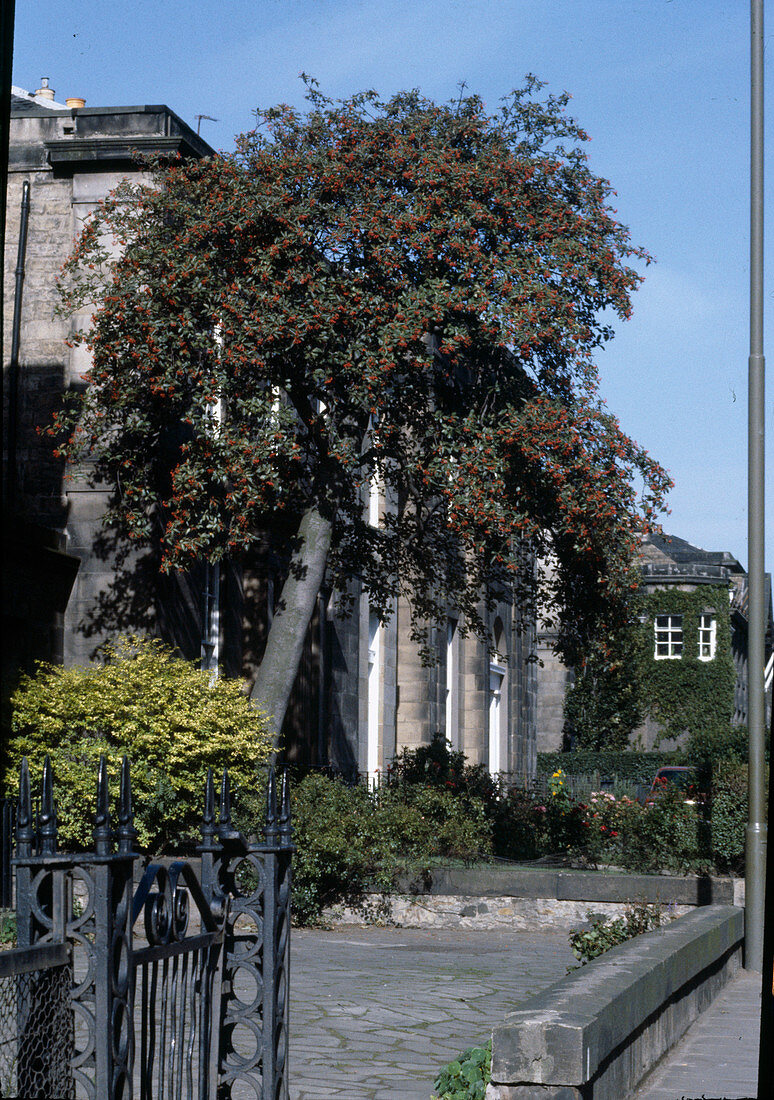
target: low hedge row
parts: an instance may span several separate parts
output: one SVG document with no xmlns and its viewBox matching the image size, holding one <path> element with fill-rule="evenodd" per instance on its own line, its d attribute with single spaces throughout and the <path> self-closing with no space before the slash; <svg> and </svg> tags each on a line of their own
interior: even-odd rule
<svg viewBox="0 0 774 1100">
<path fill-rule="evenodd" d="M 657 770 L 665 765 L 684 763 L 682 754 L 675 752 L 634 752 L 630 750 L 580 750 L 569 752 L 538 752 L 537 757 L 537 775 L 549 776 L 560 769 L 567 775 L 589 775 L 597 773 L 603 778 L 613 779 L 634 784 L 650 784 Z"/>
<path fill-rule="evenodd" d="M 342 900 L 361 905 L 368 889 L 389 893 L 399 873 L 419 874 L 433 860 L 457 860 L 469 863 L 489 859 L 492 853 L 491 829 L 481 799 L 430 786 L 403 784 L 372 790 L 364 785 L 349 786 L 337 778 L 312 773 L 291 788 L 295 854 L 293 864 L 293 917 L 301 924 L 317 922 L 325 905 Z"/>
<path fill-rule="evenodd" d="M 743 867 L 747 810 L 746 766 L 731 762 L 715 765 L 712 801 L 687 803 L 684 792 L 671 785 L 650 805 L 604 791 L 593 792 L 584 802 L 571 796 L 565 774 L 559 769 L 549 778 L 547 794 L 503 786 L 451 754 L 445 762 L 437 745 L 404 756 L 390 783 L 375 791 L 318 774 L 309 775 L 293 786 L 294 833 L 297 850 L 294 865 L 294 906 L 296 919 L 303 923 L 318 920 L 325 905 L 341 900 L 361 904 L 369 891 L 390 893 L 399 873 L 420 876 L 437 860 L 475 862 L 497 857 L 519 862 L 560 855 L 569 865 L 590 868 L 608 864 L 635 873 L 695 874 L 740 872 Z"/>
</svg>

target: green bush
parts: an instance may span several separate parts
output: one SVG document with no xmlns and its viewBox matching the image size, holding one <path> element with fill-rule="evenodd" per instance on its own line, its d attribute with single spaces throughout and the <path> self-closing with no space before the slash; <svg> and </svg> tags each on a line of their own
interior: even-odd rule
<svg viewBox="0 0 774 1100">
<path fill-rule="evenodd" d="M 388 786 L 429 786 L 441 788 L 452 793 L 481 799 L 489 809 L 502 793 L 502 783 L 490 774 L 483 764 L 469 765 L 463 752 L 451 749 L 443 734 L 436 731 L 430 743 L 414 749 L 404 749 L 393 761 L 388 774 Z"/>
<path fill-rule="evenodd" d="M 623 869 L 637 873 L 657 873 L 662 871 L 680 874 L 704 873 L 711 870 L 708 828 L 700 806 L 686 803 L 683 791 L 670 783 L 654 801 L 644 806 L 630 802 L 622 812 L 620 819 L 620 844 L 617 856 Z"/>
<path fill-rule="evenodd" d="M 486 1088 L 491 1079 L 491 1041 L 485 1046 L 473 1047 L 466 1050 L 456 1059 L 442 1068 L 434 1082 L 434 1092 L 431 1100 L 484 1100 Z"/>
<path fill-rule="evenodd" d="M 364 786 L 347 786 L 342 780 L 312 773 L 292 788 L 295 855 L 293 878 L 294 919 L 303 924 L 316 922 L 325 906 L 339 900 L 359 904 L 368 890 L 390 892 L 399 871 L 417 874 L 436 858 L 472 861 L 488 857 L 491 851 L 490 831 L 480 799 L 458 797 L 445 790 L 407 786 L 370 791 Z"/>
<path fill-rule="evenodd" d="M 713 777 L 713 792 L 711 808 L 711 830 L 713 857 L 718 870 L 725 873 L 744 874 L 745 844 L 748 813 L 748 765 L 729 761 L 715 766 Z"/>
<path fill-rule="evenodd" d="M 375 835 L 372 825 L 372 801 L 369 791 L 363 786 L 349 787 L 342 780 L 317 774 L 311 774 L 291 788 L 294 842 L 297 850 L 293 862 L 293 918 L 303 925 L 317 921 L 323 907 L 343 897 L 360 898 L 373 881 L 386 886 L 379 873 L 383 851 L 381 839 Z"/>
<path fill-rule="evenodd" d="M 491 857 L 490 829 L 484 807 L 480 799 L 471 796 L 460 797 L 447 790 L 417 787 L 402 789 L 389 789 L 379 792 L 376 797 L 375 818 L 397 860 L 404 861 L 411 866 L 422 865 L 433 859 L 444 858 L 469 862 Z"/>
<path fill-rule="evenodd" d="M 517 788 L 511 788 L 504 792 L 490 813 L 492 824 L 493 852 L 496 857 L 519 861 L 535 860 L 546 853 L 544 840 L 546 804 L 532 792 Z"/>
<path fill-rule="evenodd" d="M 660 904 L 638 904 L 625 907 L 623 916 L 612 919 L 601 917 L 595 918 L 592 912 L 587 912 L 587 918 L 591 923 L 589 928 L 581 931 L 571 930 L 569 937 L 570 945 L 581 966 L 616 946 L 646 932 L 659 928 L 662 923 L 662 913 Z"/>
<path fill-rule="evenodd" d="M 694 734 L 685 750 L 686 762 L 705 762 L 709 765 L 730 761 L 739 763 L 746 762 L 748 757 L 748 727 L 737 726 L 717 731 L 701 731 Z M 767 736 L 765 746 L 765 755 L 768 763 L 769 741 Z"/>
<path fill-rule="evenodd" d="M 604 863 L 621 864 L 621 851 L 626 842 L 625 837 L 626 820 L 629 815 L 642 811 L 642 807 L 626 796 L 619 798 L 607 791 L 597 791 L 590 794 L 587 802 L 577 804 L 583 820 L 578 842 L 572 849 L 572 855 L 580 862 L 587 866 L 596 867 Z"/>
<path fill-rule="evenodd" d="M 117 780 L 121 757 L 126 753 L 132 764 L 132 782 L 139 847 L 156 852 L 195 844 L 202 808 L 204 779 L 209 765 L 217 772 L 227 765 L 236 792 L 253 790 L 257 765 L 267 761 L 273 744 L 269 724 L 251 705 L 238 681 L 212 678 L 158 641 L 128 637 L 107 648 L 103 666 L 65 668 L 42 664 L 34 677 L 24 677 L 12 698 L 12 733 L 3 762 L 3 781 L 7 793 L 16 791 L 21 757 L 28 756 L 33 784 L 40 776 L 46 753 L 52 758 L 61 845 L 83 847 L 90 843 L 99 755 L 106 755 L 113 794 L 117 793 Z"/>
</svg>

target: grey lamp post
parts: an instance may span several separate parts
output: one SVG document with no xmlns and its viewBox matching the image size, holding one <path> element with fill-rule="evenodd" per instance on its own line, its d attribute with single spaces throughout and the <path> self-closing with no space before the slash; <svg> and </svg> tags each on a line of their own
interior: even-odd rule
<svg viewBox="0 0 774 1100">
<path fill-rule="evenodd" d="M 749 775 L 748 782 L 749 814 L 746 835 L 746 860 L 745 967 L 758 971 L 762 969 L 765 883 L 766 827 L 764 819 L 764 645 L 765 623 L 764 592 L 764 387 L 765 362 L 763 350 L 763 0 L 751 0 L 751 150 L 750 173 L 750 350 L 748 365 L 748 563 L 749 585 L 748 718 L 749 730 Z"/>
</svg>

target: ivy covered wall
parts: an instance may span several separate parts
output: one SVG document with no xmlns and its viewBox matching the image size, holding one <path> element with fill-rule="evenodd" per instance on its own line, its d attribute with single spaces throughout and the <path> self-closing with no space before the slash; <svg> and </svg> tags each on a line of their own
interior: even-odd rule
<svg viewBox="0 0 774 1100">
<path fill-rule="evenodd" d="M 729 735 L 734 705 L 735 668 L 732 656 L 731 643 L 729 592 L 726 585 L 701 585 L 690 591 L 668 587 L 640 595 L 641 619 L 638 664 L 639 695 L 643 714 L 649 716 L 660 728 L 662 737 L 680 739 L 683 744 L 697 750 Z M 656 615 L 681 615 L 683 640 L 682 657 L 655 660 L 654 655 L 654 623 Z M 700 619 L 703 614 L 713 614 L 716 622 L 716 641 L 714 659 L 699 660 Z"/>
<path fill-rule="evenodd" d="M 670 747 L 669 742 L 677 742 L 680 748 L 702 757 L 732 737 L 736 672 L 732 653 L 729 590 L 727 585 L 701 584 L 690 590 L 671 585 L 638 594 L 633 608 L 635 625 L 621 632 L 613 644 L 616 661 L 601 663 L 589 658 L 581 669 L 576 670 L 575 683 L 568 688 L 565 699 L 565 748 L 593 750 L 623 749 L 631 745 L 659 750 Z M 655 619 L 661 616 L 682 615 L 682 656 L 655 659 Z M 702 615 L 713 615 L 716 624 L 714 657 L 710 660 L 699 659 L 699 634 Z"/>
</svg>

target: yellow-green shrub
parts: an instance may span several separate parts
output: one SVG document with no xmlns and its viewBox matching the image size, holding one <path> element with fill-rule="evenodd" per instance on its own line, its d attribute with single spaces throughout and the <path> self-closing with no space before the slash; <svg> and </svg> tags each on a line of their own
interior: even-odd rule
<svg viewBox="0 0 774 1100">
<path fill-rule="evenodd" d="M 6 748 L 3 770 L 6 793 L 15 793 L 22 756 L 29 758 L 33 784 L 39 780 L 45 755 L 51 755 L 62 845 L 87 846 L 91 835 L 98 758 L 105 753 L 113 789 L 122 755 L 130 758 L 139 846 L 154 851 L 193 841 L 201 814 L 204 781 L 208 765 L 217 772 L 227 765 L 235 789 L 253 789 L 257 766 L 268 759 L 272 742 L 268 721 L 251 706 L 239 681 L 222 679 L 211 682 L 210 675 L 178 657 L 160 641 L 127 637 L 106 648 L 104 665 L 68 668 L 41 664 L 33 677 L 25 677 L 12 697 L 12 736 Z"/>
</svg>

